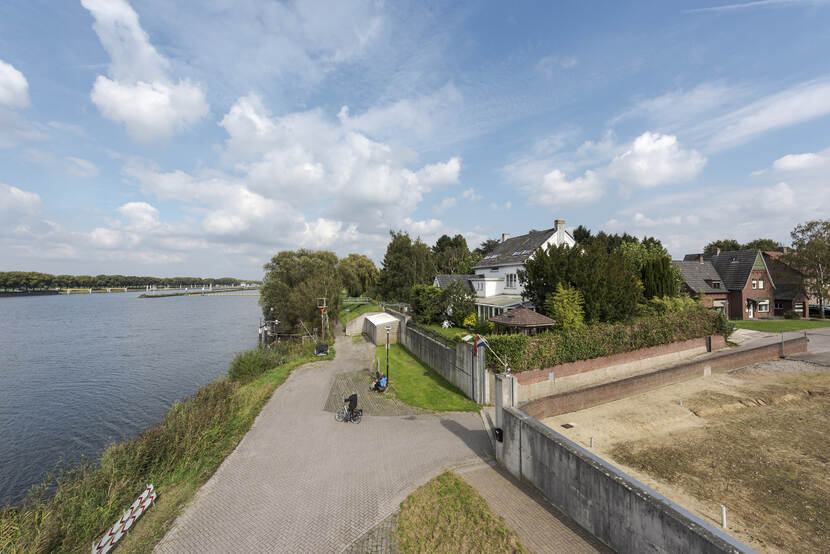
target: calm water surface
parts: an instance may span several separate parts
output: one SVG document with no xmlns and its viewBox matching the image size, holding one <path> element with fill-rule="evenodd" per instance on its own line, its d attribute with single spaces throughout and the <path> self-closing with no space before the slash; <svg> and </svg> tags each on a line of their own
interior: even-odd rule
<svg viewBox="0 0 830 554">
<path fill-rule="evenodd" d="M 198 388 L 224 374 L 234 354 L 255 346 L 260 312 L 257 296 L 210 296 L 137 299 L 137 293 L 102 294 L 13 298 L 0 298 L 0 506 L 19 502 L 30 487 L 41 480 L 61 460 L 72 462 L 85 455 L 97 458 L 107 445 L 135 436 L 160 420 L 173 402 L 192 395 Z"/>
</svg>

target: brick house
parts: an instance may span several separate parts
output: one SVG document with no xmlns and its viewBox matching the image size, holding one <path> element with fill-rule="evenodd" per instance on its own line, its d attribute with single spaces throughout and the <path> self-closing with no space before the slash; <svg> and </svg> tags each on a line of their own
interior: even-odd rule
<svg viewBox="0 0 830 554">
<path fill-rule="evenodd" d="M 721 280 L 722 285 L 727 292 L 724 310 L 729 319 L 762 319 L 771 317 L 776 294 L 775 282 L 761 250 L 718 251 L 710 254 L 689 254 L 684 257 L 684 262 L 695 262 L 703 266 L 702 262 L 709 262 Z M 693 288 L 695 283 L 686 281 L 686 287 Z M 684 268 L 678 265 L 682 274 Z"/>
<path fill-rule="evenodd" d="M 779 316 L 793 310 L 803 317 L 808 317 L 807 306 L 812 303 L 804 289 L 804 277 L 801 272 L 782 262 L 779 258 L 785 252 L 779 251 L 766 251 L 762 254 L 776 284 L 774 302 L 774 315 Z"/>
<path fill-rule="evenodd" d="M 728 313 L 728 291 L 725 287 L 721 278 L 711 261 L 705 260 L 701 253 L 696 261 L 672 261 L 678 268 L 684 280 L 683 292 L 691 296 L 700 295 L 704 306 L 713 308 L 726 314 Z"/>
</svg>

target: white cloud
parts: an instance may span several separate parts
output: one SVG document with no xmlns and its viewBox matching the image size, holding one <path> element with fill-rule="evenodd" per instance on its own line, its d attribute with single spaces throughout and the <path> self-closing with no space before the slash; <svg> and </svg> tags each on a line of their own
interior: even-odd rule
<svg viewBox="0 0 830 554">
<path fill-rule="evenodd" d="M 0 183 L 0 213 L 4 217 L 10 217 L 14 215 L 35 215 L 39 210 L 41 201 L 39 195 L 35 193 L 22 190 L 13 186 L 4 183 Z"/>
<path fill-rule="evenodd" d="M 568 56 L 563 56 L 553 55 L 543 57 L 536 63 L 536 70 L 551 77 L 557 69 L 569 69 L 574 67 L 578 64 L 575 58 Z"/>
<path fill-rule="evenodd" d="M 790 210 L 796 206 L 796 198 L 795 193 L 788 183 L 781 182 L 773 186 L 761 189 L 761 197 L 763 205 L 768 211 L 783 210 Z"/>
<path fill-rule="evenodd" d="M 197 122 L 208 113 L 208 106 L 203 92 L 199 86 L 185 79 L 174 83 L 168 77 L 169 62 L 155 50 L 145 32 L 141 27 L 136 13 L 125 0 L 82 0 L 82 4 L 95 18 L 94 29 L 111 60 L 109 71 L 110 77 L 97 76 L 90 98 L 98 107 L 104 117 L 125 124 L 128 132 L 135 140 L 146 143 L 166 139 L 184 130 Z"/>
<path fill-rule="evenodd" d="M 159 225 L 159 211 L 153 206 L 145 202 L 131 202 L 123 205 L 118 208 L 118 212 L 128 221 L 128 226 L 133 229 L 140 231 L 146 231 L 155 228 Z"/>
<path fill-rule="evenodd" d="M 14 67 L 0 59 L 0 105 L 16 108 L 21 108 L 26 107 L 30 104 L 28 93 L 28 82 L 24 75 Z"/>
<path fill-rule="evenodd" d="M 774 161 L 773 165 L 773 169 L 777 171 L 801 171 L 818 169 L 830 164 L 830 147 L 820 152 L 815 153 L 793 154 L 786 155 Z"/>
<path fill-rule="evenodd" d="M 554 206 L 566 204 L 585 204 L 595 202 L 601 198 L 605 188 L 599 177 L 594 171 L 586 170 L 583 176 L 569 181 L 561 170 L 555 169 L 544 175 L 541 183 L 534 187 L 527 187 L 528 196 L 534 201 L 546 206 Z"/>
<path fill-rule="evenodd" d="M 447 186 L 447 185 L 458 184 L 461 165 L 459 157 L 453 157 L 448 161 L 443 163 L 441 162 L 425 166 L 416 173 L 418 180 L 423 186 L 431 188 Z"/>
<path fill-rule="evenodd" d="M 756 136 L 771 130 L 796 124 L 830 114 L 830 83 L 826 80 L 803 83 L 773 95 L 765 97 L 746 106 L 704 124 L 714 130 L 709 146 L 714 149 L 726 149 L 747 142 Z"/>
<path fill-rule="evenodd" d="M 93 178 L 99 176 L 99 171 L 96 165 L 88 160 L 82 158 L 72 157 L 66 157 L 67 164 L 66 167 L 66 171 L 71 175 L 83 178 Z"/>
<path fill-rule="evenodd" d="M 692 9 L 685 10 L 689 13 L 719 12 L 740 11 L 754 8 L 771 7 L 780 7 L 793 6 L 807 4 L 820 4 L 827 0 L 754 0 L 748 2 L 728 4 L 718 6 Z"/>
<path fill-rule="evenodd" d="M 706 163 L 706 158 L 694 150 L 685 150 L 681 149 L 675 136 L 646 132 L 637 138 L 625 152 L 615 157 L 609 167 L 609 175 L 628 186 L 649 188 L 669 183 L 687 182 L 698 175 Z"/>
<path fill-rule="evenodd" d="M 495 203 L 491 203 L 490 206 L 491 210 L 496 211 L 508 211 L 512 208 L 512 204 L 511 201 L 507 201 L 506 203 L 502 205 Z"/>
<path fill-rule="evenodd" d="M 451 208 L 456 205 L 457 201 L 455 197 L 445 197 L 439 204 L 433 207 L 433 213 L 440 214 Z"/>
<path fill-rule="evenodd" d="M 472 187 L 464 190 L 461 194 L 464 199 L 471 201 L 477 201 L 483 198 L 482 196 L 476 193 L 475 189 Z"/>
</svg>

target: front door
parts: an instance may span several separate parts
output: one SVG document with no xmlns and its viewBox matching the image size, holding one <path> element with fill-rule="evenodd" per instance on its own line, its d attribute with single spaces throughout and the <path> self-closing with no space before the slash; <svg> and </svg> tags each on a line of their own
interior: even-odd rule
<svg viewBox="0 0 830 554">
<path fill-rule="evenodd" d="M 747 307 L 748 317 L 749 319 L 753 319 L 754 315 L 754 302 L 751 300 L 747 300 Z"/>
</svg>

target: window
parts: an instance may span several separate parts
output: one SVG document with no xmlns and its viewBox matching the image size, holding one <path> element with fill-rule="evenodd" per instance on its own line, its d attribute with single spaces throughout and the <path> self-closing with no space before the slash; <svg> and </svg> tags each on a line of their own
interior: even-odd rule
<svg viewBox="0 0 830 554">
<path fill-rule="evenodd" d="M 775 302 L 775 304 L 774 305 L 776 310 L 779 310 L 783 309 L 783 303 L 781 302 Z"/>
<path fill-rule="evenodd" d="M 768 313 L 770 308 L 770 304 L 768 300 L 763 300 L 765 301 L 760 301 L 758 304 L 758 312 L 761 313 Z"/>
<path fill-rule="evenodd" d="M 764 289 L 764 281 L 763 279 L 759 279 L 758 282 L 758 289 Z"/>
<path fill-rule="evenodd" d="M 517 283 L 517 275 L 515 274 L 507 274 L 506 277 L 506 288 L 515 288 Z"/>
<path fill-rule="evenodd" d="M 752 282 L 752 289 L 757 289 L 758 287 L 758 281 L 755 279 L 753 279 Z"/>
<path fill-rule="evenodd" d="M 719 289 L 720 287 L 720 282 L 718 281 L 713 281 L 712 284 L 712 288 Z"/>
</svg>

